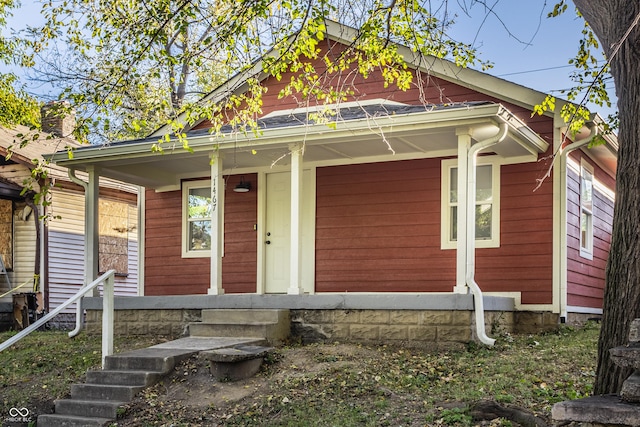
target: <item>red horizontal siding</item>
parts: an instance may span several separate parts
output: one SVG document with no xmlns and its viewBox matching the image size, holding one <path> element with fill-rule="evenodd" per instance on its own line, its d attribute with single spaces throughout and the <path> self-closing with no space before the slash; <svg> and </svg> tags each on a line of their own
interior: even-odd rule
<svg viewBox="0 0 640 427">
<path fill-rule="evenodd" d="M 455 250 L 440 250 L 440 159 L 417 160 L 317 168 L 316 233 L 316 292 L 376 292 L 451 291 L 455 282 Z M 533 191 L 548 166 L 548 161 L 537 163 L 502 167 L 501 223 L 501 247 L 496 249 L 478 249 L 477 280 L 485 291 L 521 291 L 523 303 L 551 304 L 552 202 L 552 179 L 548 178 L 539 190 Z M 227 189 L 228 198 L 225 208 L 225 258 L 223 262 L 223 280 L 226 292 L 255 292 L 255 277 L 248 272 L 255 271 L 256 237 L 251 228 L 256 222 L 255 192 L 233 198 Z M 349 80 L 355 95 L 346 101 L 380 98 L 410 104 L 430 103 L 435 104 L 477 101 L 502 102 L 498 99 L 462 86 L 422 74 L 416 74 L 411 89 L 404 91 L 384 87 L 381 72 L 373 71 L 367 80 L 358 75 Z M 147 257 L 165 258 L 164 262 L 176 268 L 175 275 L 182 271 L 209 271 L 208 260 L 184 260 L 162 245 L 173 244 L 179 249 L 181 232 L 180 198 L 178 194 L 155 200 L 150 196 L 147 204 L 148 218 L 151 234 L 147 236 Z M 278 100 L 278 93 L 291 78 L 293 73 L 284 73 L 281 82 L 271 77 L 262 82 L 269 89 L 263 98 L 263 115 L 281 109 L 299 107 L 300 97 L 296 94 Z M 525 122 L 547 142 L 552 143 L 553 121 L 547 117 L 533 116 L 526 108 L 501 102 L 516 116 Z M 168 292 L 184 293 L 184 289 L 177 284 L 158 288 Z M 203 294 L 208 286 L 208 278 L 195 285 Z M 312 62 L 317 69 L 325 68 L 319 59 Z M 340 76 L 325 74 L 325 78 L 334 81 Z M 209 127 L 208 122 L 203 121 L 195 129 Z M 333 43 L 336 55 L 343 47 Z M 155 289 L 147 274 L 148 289 Z M 173 210 L 165 214 L 163 203 Z M 158 275 L 153 278 L 161 283 L 162 277 Z M 226 188 L 234 188 L 230 181 Z"/>
<path fill-rule="evenodd" d="M 451 291 L 455 283 L 455 250 L 440 250 L 440 159 L 418 160 L 321 168 L 317 169 L 316 292 L 444 292 Z M 542 173 L 539 164 L 503 166 L 501 197 L 502 224 L 501 247 L 493 249 L 478 249 L 476 277 L 484 290 L 492 292 L 522 292 L 522 303 L 549 304 L 552 298 L 551 280 L 552 272 L 551 246 L 552 207 L 551 182 L 546 183 L 535 193 L 536 178 Z"/>
<path fill-rule="evenodd" d="M 440 161 L 436 159 L 419 160 L 317 168 L 316 245 L 316 292 L 412 292 L 451 291 L 455 281 L 455 252 L 440 250 Z"/>
<path fill-rule="evenodd" d="M 180 191 L 158 193 L 148 189 L 146 196 L 145 273 L 145 295 L 163 295 L 206 294 L 210 284 L 210 258 L 182 258 L 181 248 L 182 240 L 182 197 Z M 245 175 L 244 180 L 250 182 L 254 190 L 247 193 L 236 193 L 231 191 L 240 180 L 239 176 L 227 177 L 225 196 L 225 251 L 222 264 L 223 276 L 223 288 L 225 293 L 256 292 L 257 246 L 255 226 L 257 222 L 257 175 Z"/>
<path fill-rule="evenodd" d="M 594 185 L 593 218 L 594 237 L 593 242 L 593 260 L 580 256 L 580 177 L 574 170 L 568 169 L 567 185 L 568 183 L 567 224 L 567 302 L 569 306 L 592 308 L 601 308 L 603 300 L 606 266 L 610 245 L 610 236 L 613 220 L 613 201 L 598 191 L 598 187 Z M 614 179 L 592 162 L 579 150 L 570 155 L 571 159 L 580 164 L 582 157 L 594 167 L 594 184 L 596 181 L 613 191 L 615 184 Z"/>
<path fill-rule="evenodd" d="M 552 179 L 545 180 L 541 187 L 536 189 L 538 179 L 544 175 L 547 166 L 538 163 L 501 166 L 501 186 L 500 199 L 501 231 L 500 248 L 478 249 L 476 261 L 476 280 L 485 292 L 521 292 L 523 304 L 550 304 L 552 300 L 552 229 L 553 225 L 552 212 Z"/>
</svg>

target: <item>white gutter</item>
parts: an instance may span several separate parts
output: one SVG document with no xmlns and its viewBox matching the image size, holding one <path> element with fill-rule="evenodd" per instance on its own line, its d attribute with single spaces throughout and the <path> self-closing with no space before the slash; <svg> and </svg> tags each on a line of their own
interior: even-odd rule
<svg viewBox="0 0 640 427">
<path fill-rule="evenodd" d="M 337 129 L 329 129 L 325 124 L 304 124 L 267 129 L 258 138 L 251 134 L 228 134 L 219 136 L 206 133 L 189 136 L 189 146 L 195 153 L 203 152 L 209 155 L 214 144 L 218 144 L 220 149 L 246 150 L 264 147 L 274 145 L 285 147 L 290 143 L 297 143 L 304 139 L 305 143 L 326 142 L 330 135 L 332 140 L 372 134 L 372 129 L 380 129 L 384 132 L 396 132 L 438 129 L 453 126 L 459 127 L 464 125 L 473 126 L 486 123 L 487 119 L 503 114 L 506 110 L 499 104 L 486 104 L 488 105 L 468 106 L 406 114 L 400 114 L 375 119 L 375 123 L 369 118 L 356 119 L 337 123 Z M 107 147 L 99 146 L 82 148 L 75 151 L 73 159 L 69 159 L 66 151 L 61 151 L 51 154 L 51 160 L 58 165 L 67 167 L 77 164 L 84 166 L 89 163 L 99 164 L 103 161 L 153 157 L 159 154 L 151 152 L 151 146 L 158 141 L 152 138 L 131 143 L 124 143 Z M 533 142 L 529 141 L 531 150 L 545 152 L 547 148 L 545 142 L 541 140 Z M 183 150 L 177 150 L 171 154 L 179 153 L 186 156 L 191 154 Z M 166 152 L 171 151 L 167 147 Z"/>
<path fill-rule="evenodd" d="M 560 226 L 560 272 L 561 270 L 559 303 L 560 305 L 560 318 L 566 320 L 567 314 L 567 294 L 568 290 L 567 265 L 567 227 L 568 216 L 567 201 L 567 171 L 568 155 L 575 150 L 580 148 L 590 143 L 597 134 L 597 127 L 595 123 L 590 122 L 585 125 L 591 130 L 589 136 L 583 139 L 574 142 L 561 149 L 560 158 L 560 216 L 562 219 Z"/>
<path fill-rule="evenodd" d="M 467 244 L 466 257 L 467 258 L 465 280 L 474 297 L 476 331 L 478 339 L 483 343 L 490 346 L 494 345 L 495 340 L 486 335 L 485 326 L 483 299 L 482 292 L 475 280 L 475 233 L 476 173 L 477 154 L 484 149 L 497 144 L 504 140 L 507 135 L 508 127 L 507 123 L 501 123 L 497 134 L 490 138 L 472 145 L 468 152 L 467 167 L 468 180 L 467 189 L 467 227 L 466 240 Z"/>
</svg>

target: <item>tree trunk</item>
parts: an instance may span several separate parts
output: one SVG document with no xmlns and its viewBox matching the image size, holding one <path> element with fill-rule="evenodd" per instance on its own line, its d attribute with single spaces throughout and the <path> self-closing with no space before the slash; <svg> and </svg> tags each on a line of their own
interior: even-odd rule
<svg viewBox="0 0 640 427">
<path fill-rule="evenodd" d="M 616 185 L 616 202 L 614 212 L 611 247 L 607 267 L 602 323 L 598 347 L 598 363 L 594 394 L 618 393 L 623 381 L 631 373 L 612 364 L 608 349 L 627 343 L 630 324 L 633 319 L 640 317 L 640 66 L 640 27 L 635 27 L 624 41 L 625 34 L 640 11 L 640 3 L 636 0 L 574 0 L 575 5 L 588 22 L 601 43 L 607 57 L 611 59 L 611 69 L 616 89 L 620 122 L 618 133 L 619 146 Z M 623 40 L 618 52 L 614 54 L 616 45 Z"/>
</svg>

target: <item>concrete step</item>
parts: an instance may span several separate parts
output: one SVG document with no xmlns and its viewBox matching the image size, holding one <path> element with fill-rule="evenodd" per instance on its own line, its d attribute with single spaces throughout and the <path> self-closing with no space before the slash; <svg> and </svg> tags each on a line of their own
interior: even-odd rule
<svg viewBox="0 0 640 427">
<path fill-rule="evenodd" d="M 171 371 L 176 364 L 197 352 L 196 350 L 192 351 L 186 351 L 182 349 L 154 349 L 150 352 L 149 349 L 144 349 L 105 357 L 105 370 L 115 370 L 117 371 L 126 370 L 158 372 L 165 374 Z"/>
<path fill-rule="evenodd" d="M 101 418 L 83 417 L 66 415 L 50 414 L 38 416 L 38 425 L 46 427 L 97 427 L 108 426 L 114 420 L 105 418 Z"/>
<path fill-rule="evenodd" d="M 257 345 L 263 340 L 250 338 L 194 338 L 188 337 L 146 348 L 110 356 L 105 359 L 105 370 L 88 370 L 86 384 L 74 384 L 71 388 L 71 399 L 55 400 L 55 414 L 45 414 L 38 417 L 38 425 L 47 426 L 99 426 L 108 425 L 116 419 L 119 407 L 132 400 L 135 394 L 146 387 L 155 383 L 174 369 L 177 363 L 201 351 L 240 345 Z"/>
<path fill-rule="evenodd" d="M 204 323 L 193 323 L 189 324 L 189 332 L 191 336 L 206 337 L 236 337 L 259 338 L 265 339 L 272 344 L 275 342 L 280 343 L 289 336 L 290 329 L 290 325 L 282 325 L 271 323 L 255 322 L 250 324 L 226 324 Z"/>
<path fill-rule="evenodd" d="M 71 387 L 71 399 L 94 400 L 103 400 L 127 402 L 132 400 L 135 395 L 145 387 L 143 386 L 113 385 L 94 384 L 73 384 Z"/>
<path fill-rule="evenodd" d="M 281 309 L 204 309 L 201 315 L 203 323 L 232 324 L 259 322 L 269 322 L 271 323 L 290 322 L 289 310 Z"/>
<path fill-rule="evenodd" d="M 267 340 L 270 345 L 280 345 L 289 337 L 291 325 L 289 310 L 271 309 L 211 309 L 202 311 L 202 322 L 189 323 L 189 332 L 191 337 L 238 337 L 261 338 Z"/>
<path fill-rule="evenodd" d="M 97 400 L 60 399 L 55 401 L 55 413 L 59 415 L 66 415 L 95 418 L 100 418 L 115 419 L 117 416 L 117 411 L 118 407 L 126 403 L 121 401 Z"/>
<path fill-rule="evenodd" d="M 131 370 L 88 370 L 86 376 L 86 383 L 91 384 L 118 385 L 137 386 L 149 386 L 154 384 L 162 378 L 163 374 L 162 372 L 139 371 Z"/>
</svg>

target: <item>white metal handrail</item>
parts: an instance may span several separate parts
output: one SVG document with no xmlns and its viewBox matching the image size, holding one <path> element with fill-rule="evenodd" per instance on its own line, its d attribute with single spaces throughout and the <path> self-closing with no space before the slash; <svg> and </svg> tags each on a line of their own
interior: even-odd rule
<svg viewBox="0 0 640 427">
<path fill-rule="evenodd" d="M 0 352 L 6 349 L 46 323 L 66 308 L 75 302 L 79 304 L 82 298 L 86 293 L 103 284 L 103 302 L 102 325 L 102 367 L 104 367 L 106 357 L 113 354 L 114 309 L 114 286 L 115 270 L 109 270 L 87 286 L 82 287 L 79 291 L 55 309 L 47 314 L 25 329 L 0 344 Z"/>
</svg>

